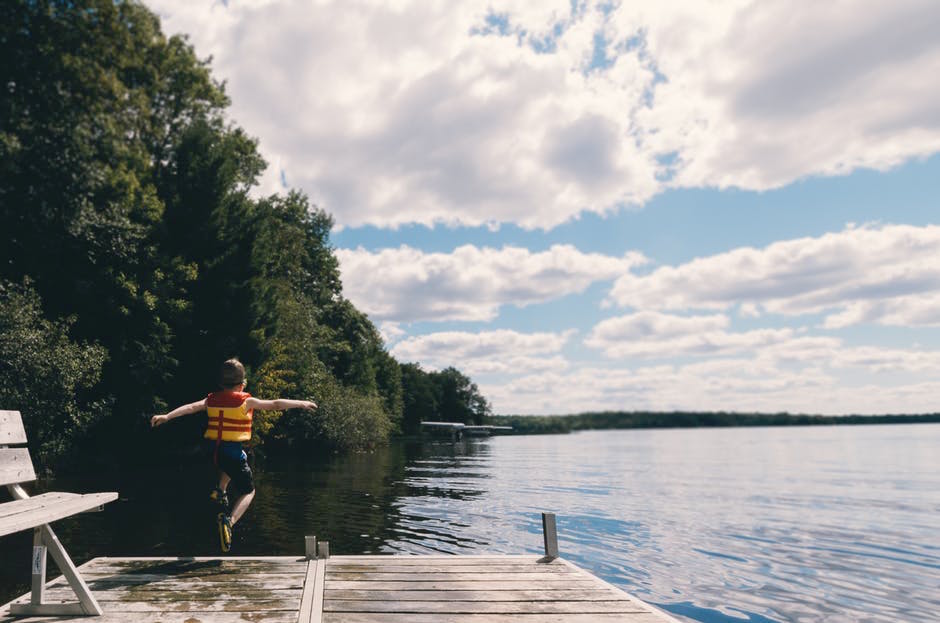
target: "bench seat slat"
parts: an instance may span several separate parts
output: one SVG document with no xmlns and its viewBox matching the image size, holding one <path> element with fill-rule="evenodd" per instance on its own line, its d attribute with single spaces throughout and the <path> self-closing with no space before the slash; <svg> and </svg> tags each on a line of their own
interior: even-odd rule
<svg viewBox="0 0 940 623">
<path fill-rule="evenodd" d="M 32 528 L 92 509 L 117 499 L 118 494 L 114 492 L 83 494 L 71 494 L 59 492 L 51 492 L 20 500 L 2 503 L 3 514 L 0 518 L 0 537 Z"/>
<path fill-rule="evenodd" d="M 7 520 L 9 517 L 41 508 L 49 506 L 52 504 L 68 500 L 77 495 L 73 493 L 57 492 L 50 492 L 20 500 L 14 500 L 16 503 L 5 502 L 0 505 L 0 522 Z"/>
</svg>

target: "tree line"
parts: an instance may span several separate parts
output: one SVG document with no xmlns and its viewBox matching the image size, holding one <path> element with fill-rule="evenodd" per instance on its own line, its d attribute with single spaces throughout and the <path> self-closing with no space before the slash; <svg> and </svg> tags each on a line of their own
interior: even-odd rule
<svg viewBox="0 0 940 623">
<path fill-rule="evenodd" d="M 184 37 L 164 37 L 158 17 L 137 1 L 103 0 L 10 0 L 0 8 L 0 191 L 0 408 L 22 411 L 39 462 L 106 456 L 137 461 L 155 441 L 145 424 L 148 416 L 199 398 L 215 388 L 218 363 L 236 354 L 248 366 L 248 391 L 259 396 L 311 397 L 321 405 L 317 413 L 272 413 L 255 419 L 256 443 L 339 449 L 371 447 L 394 433 L 415 431 L 422 418 L 482 422 L 490 406 L 469 378 L 454 368 L 429 373 L 414 363 L 399 364 L 388 352 L 374 324 L 343 295 L 338 263 L 329 239 L 333 219 L 298 190 L 256 199 L 250 193 L 265 167 L 256 141 L 224 116 L 229 103 L 224 87 Z M 198 438 L 199 418 L 192 417 L 157 441 L 162 445 Z"/>
<path fill-rule="evenodd" d="M 547 415 L 543 416 L 521 415 L 494 416 L 486 418 L 487 424 L 513 427 L 514 432 L 524 434 L 561 434 L 584 430 L 672 428 L 727 427 L 837 425 L 920 423 L 940 423 L 940 414 L 858 415 L 835 416 L 779 413 L 709 412 L 686 412 L 606 411 L 564 415 Z"/>
</svg>

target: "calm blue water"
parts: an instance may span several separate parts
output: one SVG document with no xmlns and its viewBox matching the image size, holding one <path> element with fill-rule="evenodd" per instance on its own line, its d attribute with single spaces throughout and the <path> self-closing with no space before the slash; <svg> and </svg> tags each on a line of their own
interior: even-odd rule
<svg viewBox="0 0 940 623">
<path fill-rule="evenodd" d="M 258 498 L 236 531 L 234 554 L 299 554 L 305 533 L 329 540 L 335 553 L 409 552 L 514 553 L 541 551 L 540 511 L 556 512 L 562 555 L 622 588 L 684 619 L 709 623 L 749 621 L 940 621 L 940 425 L 882 426 L 584 432 L 575 435 L 502 437 L 462 443 L 397 444 L 376 453 L 288 463 L 271 461 L 258 468 Z M 101 514 L 60 522 L 57 530 L 77 561 L 100 555 L 215 554 L 210 509 L 203 499 L 213 475 L 194 459 L 157 474 L 109 475 L 109 482 L 62 479 L 42 486 L 89 490 L 118 489 L 123 499 Z M 28 535 L 0 538 L 0 547 L 11 553 L 0 565 L 6 596 L 27 591 Z"/>
</svg>

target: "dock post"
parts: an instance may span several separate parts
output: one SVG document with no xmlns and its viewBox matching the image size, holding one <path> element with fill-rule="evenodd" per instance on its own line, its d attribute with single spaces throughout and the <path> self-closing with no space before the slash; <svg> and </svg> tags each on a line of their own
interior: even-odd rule
<svg viewBox="0 0 940 623">
<path fill-rule="evenodd" d="M 554 513 L 542 513 L 542 520 L 545 556 L 542 560 L 546 562 L 556 559 L 559 555 L 558 548 L 556 522 L 556 517 Z"/>
<path fill-rule="evenodd" d="M 315 535 L 313 536 L 305 536 L 305 558 L 308 560 L 317 559 L 317 539 Z"/>
<path fill-rule="evenodd" d="M 329 542 L 325 541 L 322 541 L 317 544 L 317 557 L 321 559 L 327 559 L 330 557 L 329 546 Z"/>
</svg>

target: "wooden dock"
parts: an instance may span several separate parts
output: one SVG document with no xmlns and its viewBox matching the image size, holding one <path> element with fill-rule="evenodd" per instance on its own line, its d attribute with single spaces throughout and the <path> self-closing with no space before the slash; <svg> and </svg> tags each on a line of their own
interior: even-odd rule
<svg viewBox="0 0 940 623">
<path fill-rule="evenodd" d="M 196 558 L 96 558 L 78 568 L 104 611 L 101 617 L 86 619 L 98 623 L 584 623 L 676 623 L 674 619 L 561 558 L 550 560 L 533 555 L 432 555 L 366 555 L 308 559 L 304 557 Z M 62 577 L 48 582 L 44 593 L 46 602 L 74 601 L 74 596 Z M 11 617 L 8 603 L 0 611 L 0 623 L 60 623 L 64 617 Z M 28 594 L 10 603 L 29 602 Z"/>
</svg>

